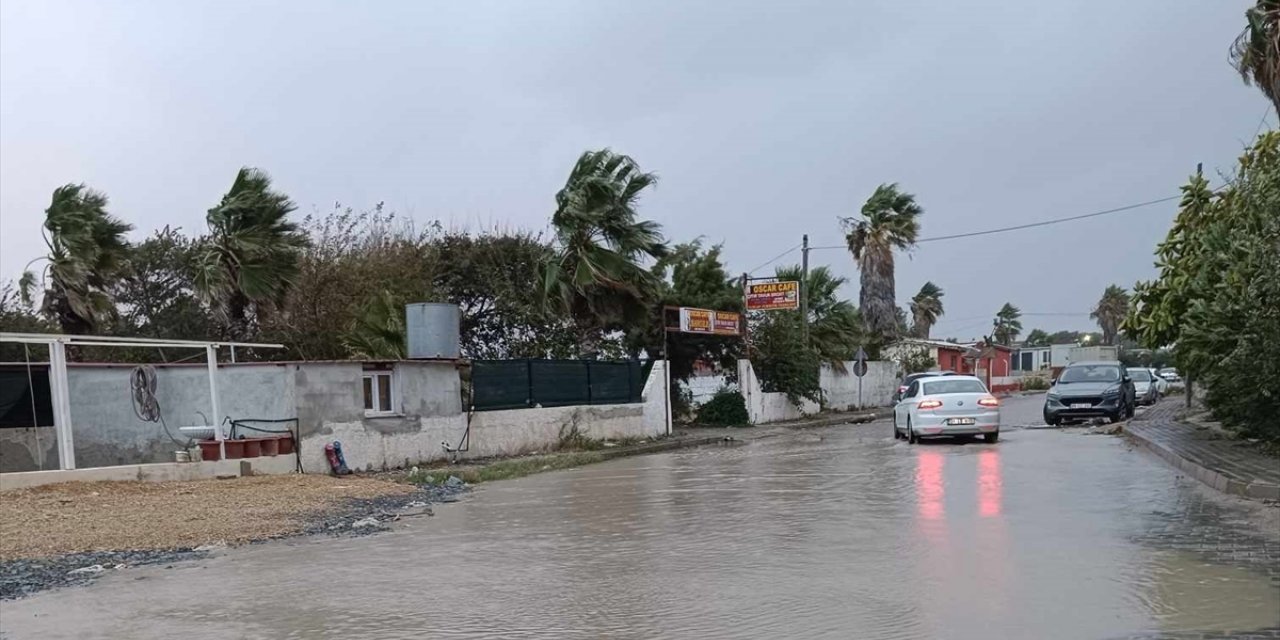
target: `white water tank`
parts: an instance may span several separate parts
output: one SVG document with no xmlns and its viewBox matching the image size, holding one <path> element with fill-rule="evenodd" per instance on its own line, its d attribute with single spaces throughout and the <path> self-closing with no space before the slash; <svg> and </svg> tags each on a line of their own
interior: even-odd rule
<svg viewBox="0 0 1280 640">
<path fill-rule="evenodd" d="M 446 303 L 413 303 L 406 306 L 407 349 L 409 359 L 458 359 L 460 355 L 460 310 L 457 305 Z"/>
</svg>

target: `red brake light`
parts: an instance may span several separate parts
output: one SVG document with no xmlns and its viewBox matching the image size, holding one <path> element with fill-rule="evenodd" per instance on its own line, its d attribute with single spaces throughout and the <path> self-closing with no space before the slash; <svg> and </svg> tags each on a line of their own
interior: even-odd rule
<svg viewBox="0 0 1280 640">
<path fill-rule="evenodd" d="M 939 400 L 924 400 L 918 403 L 918 409 L 932 409 L 940 407 L 944 404 Z"/>
<path fill-rule="evenodd" d="M 988 396 L 978 400 L 978 404 L 982 406 L 993 407 L 997 407 L 1001 404 L 998 399 L 992 396 Z"/>
</svg>

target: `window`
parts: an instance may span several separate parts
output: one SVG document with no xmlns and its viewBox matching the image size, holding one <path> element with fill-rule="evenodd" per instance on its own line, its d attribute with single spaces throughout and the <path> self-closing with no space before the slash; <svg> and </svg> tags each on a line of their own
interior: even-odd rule
<svg viewBox="0 0 1280 640">
<path fill-rule="evenodd" d="M 363 376 L 363 392 L 364 408 L 366 415 L 383 415 L 393 413 L 392 399 L 393 395 L 393 377 L 391 371 L 366 371 Z"/>
<path fill-rule="evenodd" d="M 904 397 L 914 397 L 919 389 L 920 384 L 918 380 L 912 382 L 908 388 L 904 393 Z"/>
<path fill-rule="evenodd" d="M 933 395 L 959 393 L 986 393 L 987 391 L 981 382 L 975 379 L 958 378 L 949 380 L 933 380 L 926 382 L 923 386 L 925 395 Z"/>
</svg>

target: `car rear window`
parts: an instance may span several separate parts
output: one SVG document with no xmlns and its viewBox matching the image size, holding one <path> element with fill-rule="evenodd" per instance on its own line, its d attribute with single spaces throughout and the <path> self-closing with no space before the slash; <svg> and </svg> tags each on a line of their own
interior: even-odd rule
<svg viewBox="0 0 1280 640">
<path fill-rule="evenodd" d="M 987 391 L 980 381 L 972 379 L 957 379 L 953 380 L 933 380 L 924 383 L 924 395 L 952 394 L 953 393 L 984 393 Z"/>
</svg>

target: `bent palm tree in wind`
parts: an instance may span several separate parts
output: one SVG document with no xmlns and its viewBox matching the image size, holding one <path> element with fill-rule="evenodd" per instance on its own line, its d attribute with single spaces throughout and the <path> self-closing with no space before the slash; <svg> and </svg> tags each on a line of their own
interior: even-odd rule
<svg viewBox="0 0 1280 640">
<path fill-rule="evenodd" d="M 1114 345 L 1121 324 L 1128 312 L 1130 296 L 1123 288 L 1113 284 L 1107 287 L 1094 310 L 1090 314 L 1091 318 L 1097 320 L 1103 334 L 1103 342 L 1108 345 Z"/>
<path fill-rule="evenodd" d="M 944 313 L 943 303 L 941 299 L 944 295 L 944 291 L 935 284 L 930 281 L 924 284 L 916 295 L 912 298 L 911 309 L 913 318 L 912 331 L 913 335 L 918 338 L 929 338 L 931 328 Z"/>
<path fill-rule="evenodd" d="M 1280 0 L 1257 0 L 1255 6 L 1246 11 L 1246 26 L 1230 48 L 1230 60 L 1246 83 L 1256 85 L 1272 103 L 1276 112 L 1280 117 Z"/>
<path fill-rule="evenodd" d="M 894 249 L 910 249 L 915 244 L 919 229 L 919 217 L 923 212 L 912 194 L 901 192 L 896 184 L 881 184 L 861 208 L 861 218 L 843 218 L 842 223 L 847 230 L 846 238 L 850 251 L 860 268 L 860 312 L 870 332 L 882 339 L 890 339 L 898 333 L 894 275 Z"/>
<path fill-rule="evenodd" d="M 1005 303 L 996 315 L 993 337 L 999 343 L 1006 346 L 1011 345 L 1023 328 L 1020 319 L 1021 313 L 1019 308 L 1009 303 Z"/>
<path fill-rule="evenodd" d="M 231 187 L 218 205 L 209 210 L 206 218 L 210 233 L 200 248 L 195 283 L 203 298 L 222 317 L 225 332 L 232 338 L 243 339 L 251 336 L 254 323 L 267 307 L 281 305 L 295 282 L 301 250 L 308 245 L 307 236 L 287 217 L 297 207 L 286 195 L 272 190 L 270 177 L 264 171 L 246 167 L 239 171 Z"/>
<path fill-rule="evenodd" d="M 646 302 L 656 296 L 658 284 L 656 276 L 640 265 L 640 260 L 665 256 L 667 249 L 659 224 L 638 219 L 636 207 L 643 191 L 656 183 L 656 175 L 642 171 L 631 157 L 604 150 L 584 152 L 577 161 L 565 185 L 556 195 L 557 208 L 552 217 L 556 250 L 543 265 L 542 276 L 544 300 L 553 311 L 570 316 L 575 323 L 583 356 L 595 356 L 605 333 L 620 328 L 625 320 L 642 317 L 646 310 Z"/>
<path fill-rule="evenodd" d="M 821 360 L 840 370 L 844 368 L 844 362 L 852 359 L 862 339 L 861 322 L 857 311 L 850 301 L 839 298 L 838 289 L 848 281 L 844 278 L 833 275 L 826 266 L 810 269 L 802 289 L 807 301 L 809 345 Z M 789 266 L 776 269 L 776 278 L 781 281 L 798 281 L 802 280 L 801 267 Z"/>
<path fill-rule="evenodd" d="M 115 306 L 107 292 L 110 286 L 123 276 L 127 261 L 129 246 L 124 236 L 133 227 L 106 212 L 107 196 L 82 185 L 68 184 L 54 191 L 44 224 L 45 240 L 49 250 L 42 306 L 43 314 L 56 321 L 65 334 L 87 334 L 98 330 L 115 315 Z M 20 282 L 23 299 L 28 301 L 36 280 L 34 273 L 25 271 Z"/>
</svg>

